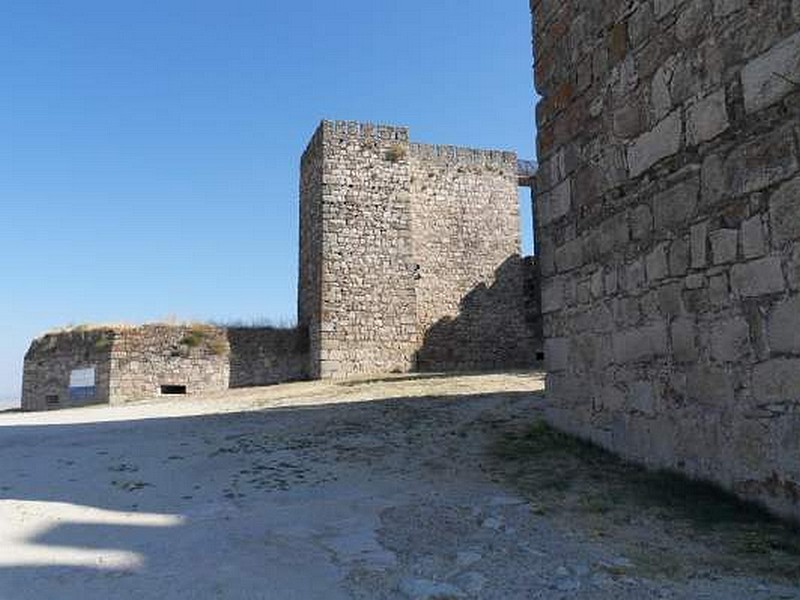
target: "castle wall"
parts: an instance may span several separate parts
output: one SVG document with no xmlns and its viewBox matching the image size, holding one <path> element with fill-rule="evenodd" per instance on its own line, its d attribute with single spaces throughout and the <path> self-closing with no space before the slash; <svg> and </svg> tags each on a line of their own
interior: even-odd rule
<svg viewBox="0 0 800 600">
<path fill-rule="evenodd" d="M 306 187 L 317 196 L 302 199 L 305 206 L 316 206 L 320 221 L 312 225 L 321 228 L 321 252 L 318 265 L 307 266 L 309 274 L 317 272 L 321 295 L 319 318 L 305 311 L 300 325 L 308 325 L 311 335 L 311 375 L 325 378 L 372 373 L 405 372 L 411 368 L 416 339 L 414 286 L 410 229 L 410 173 L 408 159 L 408 134 L 405 128 L 378 127 L 342 122 L 324 122 L 314 140 L 322 154 L 322 187 Z M 309 293 L 310 287 L 301 289 L 301 307 L 317 301 L 302 297 Z M 302 175 L 303 180 L 319 180 L 320 174 Z"/>
<path fill-rule="evenodd" d="M 520 255 L 520 222 L 516 155 L 510 152 L 412 144 L 410 148 L 412 237 L 416 274 L 416 319 L 419 342 L 416 358 L 417 367 L 424 371 L 499 369 L 531 365 L 535 358 L 534 337 L 524 320 L 524 262 Z"/>
<path fill-rule="evenodd" d="M 162 386 L 184 386 L 186 395 L 194 395 L 228 389 L 230 368 L 229 359 L 230 350 L 225 329 L 203 325 L 174 326 L 170 325 L 147 325 L 139 327 L 122 329 L 117 332 L 112 346 L 109 401 L 114 404 L 162 396 Z"/>
<path fill-rule="evenodd" d="M 23 386 L 21 406 L 24 411 L 46 410 L 108 402 L 109 394 L 110 360 L 112 332 L 105 330 L 79 331 L 50 334 L 34 340 L 25 356 L 23 375 Z M 71 375 L 75 370 L 95 369 L 94 390 L 81 390 L 71 393 L 70 388 Z"/>
<path fill-rule="evenodd" d="M 286 329 L 268 328 L 233 327 L 227 329 L 227 336 L 230 349 L 230 378 L 229 387 L 234 388 L 262 386 L 306 379 L 309 362 L 307 334 L 299 328 Z"/>
<path fill-rule="evenodd" d="M 537 87 L 542 99 L 537 111 L 539 160 L 537 219 L 548 374 L 549 419 L 559 427 L 592 439 L 631 459 L 716 481 L 745 497 L 758 499 L 780 513 L 800 517 L 800 169 L 800 6 L 796 0 L 712 1 L 533 0 Z"/>
<path fill-rule="evenodd" d="M 520 258 L 517 162 L 514 153 L 411 144 L 407 128 L 324 121 L 312 140 L 301 164 L 301 248 L 300 323 L 310 331 L 310 374 L 314 377 L 346 377 L 358 374 L 436 370 L 504 368 L 531 364 L 535 356 L 532 334 L 523 315 L 525 262 Z"/>
</svg>

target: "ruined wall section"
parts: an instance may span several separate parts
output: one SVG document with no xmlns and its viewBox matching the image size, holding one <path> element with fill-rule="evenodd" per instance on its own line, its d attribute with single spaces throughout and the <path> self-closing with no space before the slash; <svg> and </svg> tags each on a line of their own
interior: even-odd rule
<svg viewBox="0 0 800 600">
<path fill-rule="evenodd" d="M 230 367 L 229 359 L 230 349 L 225 329 L 204 325 L 175 326 L 171 325 L 146 325 L 139 327 L 122 329 L 116 332 L 111 351 L 110 362 L 110 386 L 109 401 L 113 404 L 145 399 L 162 395 L 162 386 L 185 386 L 186 395 L 191 395 L 221 391 L 228 388 Z"/>
<path fill-rule="evenodd" d="M 532 332 L 526 325 L 523 314 L 524 292 L 523 262 L 520 256 L 520 224 L 516 154 L 509 152 L 418 144 L 410 144 L 412 234 L 416 284 L 416 314 L 420 348 L 416 356 L 417 367 L 422 370 L 469 370 L 511 368 L 532 363 L 535 357 Z"/>
<path fill-rule="evenodd" d="M 114 333 L 110 330 L 94 330 L 92 331 L 73 331 L 48 334 L 34 340 L 25 356 L 23 375 L 23 386 L 21 406 L 24 411 L 37 411 L 108 402 L 109 394 L 111 344 Z M 91 396 L 70 397 L 70 377 L 73 370 L 88 369 L 95 368 L 95 389 Z"/>
<path fill-rule="evenodd" d="M 231 327 L 226 330 L 230 351 L 230 388 L 262 386 L 305 379 L 307 375 L 309 363 L 308 348 L 308 336 L 302 328 L 271 328 Z"/>
<path fill-rule="evenodd" d="M 537 218 L 548 375 L 549 418 L 560 427 L 592 439 L 632 459 L 720 482 L 743 496 L 760 500 L 777 511 L 800 518 L 800 243 L 800 32 L 800 5 L 797 0 L 711 1 L 533 0 L 537 83 L 542 99 L 538 108 L 539 160 Z"/>
<path fill-rule="evenodd" d="M 407 128 L 368 125 L 346 122 L 324 122 L 321 126 L 323 157 L 321 200 L 321 305 L 318 358 L 312 355 L 312 363 L 319 362 L 318 370 L 312 370 L 312 375 L 337 378 L 358 374 L 402 372 L 411 370 L 416 341 L 415 296 L 411 235 L 409 142 Z"/>
</svg>

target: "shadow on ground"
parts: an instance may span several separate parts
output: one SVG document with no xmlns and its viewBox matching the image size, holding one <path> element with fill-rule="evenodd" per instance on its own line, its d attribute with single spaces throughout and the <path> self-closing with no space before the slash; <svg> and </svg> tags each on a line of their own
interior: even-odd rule
<svg viewBox="0 0 800 600">
<path fill-rule="evenodd" d="M 348 546 L 347 535 L 357 536 L 353 541 L 360 559 L 381 560 L 381 548 L 374 539 L 378 516 L 396 498 L 445 492 L 448 486 L 485 485 L 490 481 L 480 465 L 484 432 L 532 408 L 538 395 L 525 391 L 446 397 L 392 398 L 368 402 L 284 408 L 198 416 L 81 424 L 0 426 L 0 598 L 107 598 L 114 589 L 114 597 L 231 598 L 349 598 L 338 591 L 344 577 L 341 562 L 322 541 L 329 535 L 332 547 Z"/>
</svg>

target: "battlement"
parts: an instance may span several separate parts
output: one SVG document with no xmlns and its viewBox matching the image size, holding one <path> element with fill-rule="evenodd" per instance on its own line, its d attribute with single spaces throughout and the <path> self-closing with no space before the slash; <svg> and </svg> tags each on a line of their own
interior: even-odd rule
<svg viewBox="0 0 800 600">
<path fill-rule="evenodd" d="M 411 143 L 409 147 L 410 156 L 425 162 L 435 162 L 449 164 L 492 166 L 500 168 L 508 168 L 510 173 L 516 169 L 517 158 L 515 152 L 497 150 L 481 149 L 447 145 L 435 145 L 419 143 Z"/>
</svg>

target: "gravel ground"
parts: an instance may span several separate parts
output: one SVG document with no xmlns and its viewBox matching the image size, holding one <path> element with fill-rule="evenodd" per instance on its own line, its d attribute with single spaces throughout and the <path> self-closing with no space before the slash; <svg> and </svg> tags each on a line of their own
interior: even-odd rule
<svg viewBox="0 0 800 600">
<path fill-rule="evenodd" d="M 790 570 L 765 568 L 764 554 L 751 560 L 728 547 L 728 535 L 698 536 L 668 511 L 645 511 L 634 502 L 622 502 L 611 511 L 574 501 L 584 483 L 555 488 L 520 473 L 545 473 L 522 458 L 510 460 L 497 451 L 534 424 L 541 409 L 542 376 L 523 373 L 457 377 L 391 377 L 384 380 L 341 383 L 305 383 L 229 393 L 189 400 L 79 409 L 43 414 L 2 414 L 0 422 L 0 600 L 144 598 L 304 599 L 627 598 L 800 598 Z M 652 556 L 663 556 L 670 568 L 654 568 Z M 787 556 L 775 554 L 776 566 Z"/>
</svg>

